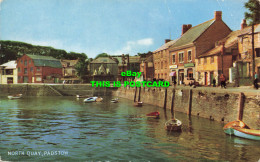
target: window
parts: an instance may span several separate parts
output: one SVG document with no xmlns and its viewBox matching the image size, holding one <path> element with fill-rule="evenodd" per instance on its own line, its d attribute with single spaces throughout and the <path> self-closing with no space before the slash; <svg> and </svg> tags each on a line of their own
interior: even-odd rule
<svg viewBox="0 0 260 162">
<path fill-rule="evenodd" d="M 21 80 L 21 76 L 18 76 L 18 80 Z"/>
<path fill-rule="evenodd" d="M 214 56 L 212 56 L 211 59 L 211 63 L 214 63 Z"/>
<path fill-rule="evenodd" d="M 25 66 L 27 66 L 27 60 L 25 60 L 24 63 Z"/>
<path fill-rule="evenodd" d="M 42 81 L 42 78 L 40 77 L 36 77 L 36 81 Z"/>
<path fill-rule="evenodd" d="M 191 51 L 188 51 L 188 62 L 191 62 L 192 60 L 192 56 L 191 53 L 192 55 Z"/>
<path fill-rule="evenodd" d="M 13 69 L 6 69 L 6 74 L 4 75 L 13 75 Z"/>
<path fill-rule="evenodd" d="M 183 63 L 184 58 L 183 57 L 184 53 L 182 52 L 180 53 L 179 54 L 179 63 Z"/>
<path fill-rule="evenodd" d="M 31 60 L 29 60 L 29 64 L 31 64 Z"/>
<path fill-rule="evenodd" d="M 23 60 L 20 61 L 22 65 L 23 61 Z"/>
<path fill-rule="evenodd" d="M 175 64 L 176 62 L 176 58 L 174 53 L 172 56 L 172 63 Z"/>
<path fill-rule="evenodd" d="M 161 63 L 161 69 L 163 69 L 163 60 Z"/>
<path fill-rule="evenodd" d="M 40 67 L 37 67 L 37 71 L 40 71 L 41 70 Z"/>
<path fill-rule="evenodd" d="M 24 74 L 27 74 L 27 68 L 24 68 Z"/>
<path fill-rule="evenodd" d="M 207 58 L 204 58 L 204 64 L 207 64 Z"/>
<path fill-rule="evenodd" d="M 30 71 L 33 72 L 33 67 L 32 68 L 31 66 Z"/>
<path fill-rule="evenodd" d="M 260 57 L 260 48 L 256 48 L 256 57 Z"/>
<path fill-rule="evenodd" d="M 18 72 L 22 71 L 21 70 L 19 66 L 18 68 Z"/>
</svg>

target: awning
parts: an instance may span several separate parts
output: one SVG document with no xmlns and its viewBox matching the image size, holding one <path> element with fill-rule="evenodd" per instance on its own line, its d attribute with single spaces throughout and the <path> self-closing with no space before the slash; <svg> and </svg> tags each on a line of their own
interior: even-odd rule
<svg viewBox="0 0 260 162">
<path fill-rule="evenodd" d="M 174 71 L 175 72 L 171 72 L 169 76 L 176 76 L 176 72 Z"/>
</svg>

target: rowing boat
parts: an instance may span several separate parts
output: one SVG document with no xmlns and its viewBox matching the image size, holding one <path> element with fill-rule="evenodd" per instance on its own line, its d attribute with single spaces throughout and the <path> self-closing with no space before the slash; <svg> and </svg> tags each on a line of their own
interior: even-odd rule
<svg viewBox="0 0 260 162">
<path fill-rule="evenodd" d="M 182 126 L 182 122 L 180 120 L 176 119 L 172 119 L 168 121 L 165 123 L 165 129 L 168 131 L 181 131 Z"/>
<path fill-rule="evenodd" d="M 151 118 L 153 118 L 158 119 L 160 114 L 160 112 L 156 111 L 157 112 L 153 112 L 146 114 L 146 117 Z"/>
</svg>

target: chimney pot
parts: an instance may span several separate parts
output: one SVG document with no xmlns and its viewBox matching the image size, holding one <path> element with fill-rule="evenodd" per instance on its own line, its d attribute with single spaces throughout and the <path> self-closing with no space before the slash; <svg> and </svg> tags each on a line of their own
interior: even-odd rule
<svg viewBox="0 0 260 162">
<path fill-rule="evenodd" d="M 247 28 L 247 24 L 245 19 L 243 19 L 241 25 L 241 30 L 245 28 L 246 26 Z"/>
<path fill-rule="evenodd" d="M 165 39 L 165 43 L 167 43 L 171 41 L 171 39 Z"/>
<path fill-rule="evenodd" d="M 188 25 L 184 24 L 182 26 L 182 35 L 188 30 L 187 26 Z"/>
<path fill-rule="evenodd" d="M 215 19 L 214 17 L 215 21 L 221 21 L 222 19 L 222 11 L 215 11 Z"/>
</svg>

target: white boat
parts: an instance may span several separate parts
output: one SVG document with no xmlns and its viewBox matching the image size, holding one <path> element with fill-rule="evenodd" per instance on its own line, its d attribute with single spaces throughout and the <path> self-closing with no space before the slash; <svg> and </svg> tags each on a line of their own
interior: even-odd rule
<svg viewBox="0 0 260 162">
<path fill-rule="evenodd" d="M 168 121 L 165 123 L 165 129 L 168 131 L 181 131 L 182 123 L 180 120 L 176 119 L 172 119 Z"/>
<path fill-rule="evenodd" d="M 100 102 L 104 99 L 100 97 L 90 97 L 83 100 L 83 101 L 87 103 L 90 102 Z"/>
<path fill-rule="evenodd" d="M 20 99 L 22 96 L 22 94 L 18 94 L 14 95 L 11 95 L 7 96 L 9 100 L 10 99 Z"/>
<path fill-rule="evenodd" d="M 118 102 L 118 98 L 114 98 L 116 99 L 112 99 L 111 102 L 113 103 L 117 103 Z"/>
</svg>

